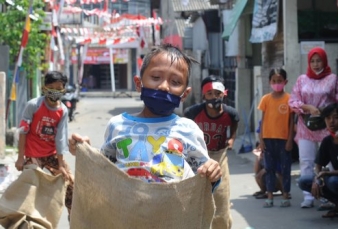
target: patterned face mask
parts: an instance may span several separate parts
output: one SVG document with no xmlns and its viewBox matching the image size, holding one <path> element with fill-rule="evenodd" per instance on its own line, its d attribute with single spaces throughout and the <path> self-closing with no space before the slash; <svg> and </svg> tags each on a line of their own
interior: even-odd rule
<svg viewBox="0 0 338 229">
<path fill-rule="evenodd" d="M 49 99 L 54 102 L 55 102 L 61 98 L 64 94 L 65 90 L 57 90 L 51 89 L 44 87 L 43 90 L 44 95 Z"/>
</svg>

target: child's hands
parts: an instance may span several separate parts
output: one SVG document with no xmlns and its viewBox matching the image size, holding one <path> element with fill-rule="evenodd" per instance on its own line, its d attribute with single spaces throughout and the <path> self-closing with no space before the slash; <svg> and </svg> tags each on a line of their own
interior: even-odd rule
<svg viewBox="0 0 338 229">
<path fill-rule="evenodd" d="M 17 162 L 16 160 L 15 166 L 18 171 L 22 171 L 23 170 L 24 162 L 25 162 L 24 157 L 18 157 Z"/>
<path fill-rule="evenodd" d="M 230 150 L 232 150 L 234 142 L 234 140 L 235 139 L 231 138 L 229 139 L 228 139 L 227 143 L 229 151 Z"/>
<path fill-rule="evenodd" d="M 266 148 L 264 141 L 265 140 L 260 140 L 260 146 L 263 153 Z"/>
<path fill-rule="evenodd" d="M 75 157 L 76 151 L 76 145 L 77 143 L 81 143 L 85 142 L 89 144 L 90 144 L 90 141 L 89 137 L 85 136 L 84 137 L 76 133 L 74 135 L 73 133 L 70 139 L 69 137 L 69 150 Z"/>
<path fill-rule="evenodd" d="M 293 145 L 293 141 L 291 140 L 287 140 L 285 148 L 285 150 L 289 152 L 292 151 Z"/>
<path fill-rule="evenodd" d="M 215 182 L 220 179 L 222 175 L 220 166 L 218 162 L 212 159 L 209 159 L 209 160 L 199 167 L 197 171 L 202 177 L 204 176 L 208 177 L 208 178 L 211 182 Z"/>
<path fill-rule="evenodd" d="M 62 175 L 65 180 L 66 181 L 70 180 L 70 178 L 69 173 L 68 173 L 66 168 L 62 165 L 59 166 L 59 171 Z"/>
</svg>

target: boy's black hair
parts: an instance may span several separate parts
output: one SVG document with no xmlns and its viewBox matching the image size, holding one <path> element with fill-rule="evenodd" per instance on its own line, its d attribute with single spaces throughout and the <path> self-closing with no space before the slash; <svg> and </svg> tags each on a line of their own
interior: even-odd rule
<svg viewBox="0 0 338 229">
<path fill-rule="evenodd" d="M 285 70 L 281 68 L 273 68 L 275 69 L 271 69 L 269 75 L 269 80 L 271 80 L 272 76 L 275 75 L 281 75 L 284 79 L 285 81 L 287 78 L 287 74 Z"/>
<path fill-rule="evenodd" d="M 201 85 L 201 89 L 202 89 L 204 85 L 210 82 L 219 82 L 223 83 L 223 80 L 221 79 L 222 78 L 216 75 L 211 75 L 207 77 L 202 80 Z"/>
<path fill-rule="evenodd" d="M 44 85 L 50 84 L 58 81 L 62 82 L 64 87 L 65 87 L 66 83 L 67 85 L 68 80 L 67 76 L 58 71 L 51 71 L 47 72 L 44 78 Z"/>
<path fill-rule="evenodd" d="M 322 110 L 321 115 L 321 117 L 324 118 L 328 117 L 331 113 L 332 115 L 332 112 L 334 112 L 338 114 L 338 103 L 333 103 L 328 105 Z"/>
<path fill-rule="evenodd" d="M 187 85 L 189 84 L 189 80 L 191 72 L 191 67 L 193 63 L 199 63 L 198 61 L 184 53 L 179 48 L 174 46 L 170 44 L 165 43 L 150 49 L 152 50 L 143 57 L 143 62 L 140 71 L 140 75 L 142 79 L 142 77 L 145 71 L 145 70 L 149 65 L 152 59 L 152 58 L 161 53 L 166 53 L 170 56 L 172 65 L 175 61 L 183 59 L 182 60 L 188 65 L 188 72 Z"/>
</svg>

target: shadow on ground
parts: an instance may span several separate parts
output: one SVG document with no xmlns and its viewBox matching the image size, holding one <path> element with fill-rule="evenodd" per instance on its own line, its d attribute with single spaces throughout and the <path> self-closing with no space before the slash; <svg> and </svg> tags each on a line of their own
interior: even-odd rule
<svg viewBox="0 0 338 229">
<path fill-rule="evenodd" d="M 245 158 L 238 157 L 237 154 L 228 154 L 230 174 L 231 200 L 232 205 L 231 212 L 233 220 L 233 229 L 240 229 L 252 228 L 257 229 L 285 229 L 289 228 L 296 229 L 319 228 L 332 229 L 338 229 L 338 220 L 324 219 L 320 216 L 327 212 L 317 211 L 317 209 L 319 202 L 315 200 L 315 208 L 305 209 L 300 208 L 300 204 L 303 200 L 303 196 L 302 192 L 297 185 L 296 179 L 299 177 L 297 163 L 293 164 L 291 183 L 291 206 L 287 208 L 279 207 L 283 196 L 279 195 L 274 196 L 274 206 L 271 208 L 263 208 L 264 199 L 255 199 L 252 195 L 258 188 L 253 175 L 253 162 Z"/>
</svg>

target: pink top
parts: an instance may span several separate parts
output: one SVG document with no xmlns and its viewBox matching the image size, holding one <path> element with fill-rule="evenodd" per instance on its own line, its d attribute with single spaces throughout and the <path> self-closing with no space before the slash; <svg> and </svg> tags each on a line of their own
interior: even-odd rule
<svg viewBox="0 0 338 229">
<path fill-rule="evenodd" d="M 298 114 L 303 114 L 305 113 L 300 107 L 305 104 L 309 104 L 314 106 L 318 108 L 322 108 L 326 106 L 331 103 L 338 102 L 338 84 L 337 77 L 335 74 L 331 74 L 319 80 L 312 79 L 304 75 L 299 76 L 293 88 L 289 101 L 289 106 Z M 316 131 L 312 131 L 307 128 L 304 123 L 303 119 L 301 115 L 298 115 L 297 130 L 295 140 L 297 143 L 299 139 L 304 139 L 317 142 L 321 142 L 323 138 L 330 134 L 326 129 Z"/>
</svg>

